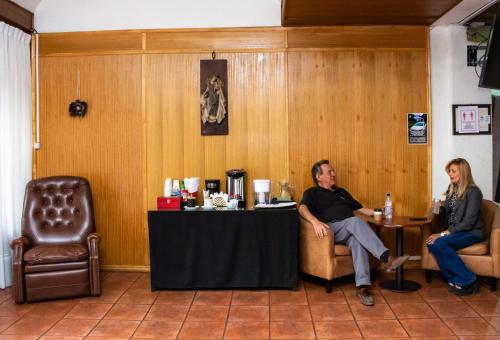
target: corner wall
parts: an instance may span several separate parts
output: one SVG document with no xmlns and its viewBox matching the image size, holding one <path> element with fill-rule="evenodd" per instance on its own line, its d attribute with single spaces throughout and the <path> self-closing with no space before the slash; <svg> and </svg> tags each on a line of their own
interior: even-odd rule
<svg viewBox="0 0 500 340">
<path fill-rule="evenodd" d="M 432 181 L 432 197 L 439 197 L 446 189 L 450 181 L 443 168 L 450 159 L 460 157 L 467 159 L 471 165 L 474 179 L 483 192 L 484 198 L 491 199 L 493 190 L 492 159 L 492 135 L 475 135 L 459 136 L 453 135 L 452 126 L 452 104 L 491 104 L 490 90 L 478 87 L 478 78 L 473 67 L 467 67 L 467 45 L 472 43 L 468 43 L 466 39 L 466 28 L 462 26 L 451 25 L 432 28 L 430 34 L 432 109 Z"/>
</svg>

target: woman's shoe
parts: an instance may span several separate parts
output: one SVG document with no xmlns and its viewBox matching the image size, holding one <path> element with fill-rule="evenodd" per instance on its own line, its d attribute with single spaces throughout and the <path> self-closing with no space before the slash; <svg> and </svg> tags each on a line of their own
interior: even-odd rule
<svg viewBox="0 0 500 340">
<path fill-rule="evenodd" d="M 462 287 L 455 285 L 455 289 L 453 293 L 458 296 L 467 296 L 471 295 L 476 294 L 478 293 L 480 289 L 480 285 L 478 280 L 477 280 L 473 282 L 473 283 L 466 287 Z"/>
</svg>

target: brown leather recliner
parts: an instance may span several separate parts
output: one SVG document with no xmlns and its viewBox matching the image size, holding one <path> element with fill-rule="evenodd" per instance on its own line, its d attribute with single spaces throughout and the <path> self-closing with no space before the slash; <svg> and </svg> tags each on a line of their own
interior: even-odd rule
<svg viewBox="0 0 500 340">
<path fill-rule="evenodd" d="M 303 273 L 324 279 L 325 283 L 326 292 L 330 294 L 331 288 L 332 280 L 341 277 L 353 274 L 354 270 L 353 261 L 351 251 L 347 246 L 339 244 L 334 244 L 334 234 L 330 229 L 326 236 L 321 239 L 318 238 L 311 223 L 300 216 L 300 239 L 299 237 L 300 271 Z M 377 265 L 378 261 L 370 256 L 370 266 L 373 270 Z"/>
<path fill-rule="evenodd" d="M 26 189 L 21 229 L 22 236 L 11 241 L 11 246 L 13 250 L 13 296 L 16 303 L 23 303 L 27 301 L 32 301 L 88 295 L 96 296 L 100 295 L 99 265 L 98 246 L 101 238 L 95 232 L 94 212 L 90 184 L 86 179 L 79 177 L 57 176 L 33 180 L 28 183 Z"/>
<path fill-rule="evenodd" d="M 485 240 L 481 242 L 459 250 L 458 254 L 468 268 L 476 274 L 481 276 L 490 277 L 490 290 L 496 290 L 498 277 L 500 279 L 500 205 L 490 200 L 483 199 L 481 204 L 480 213 L 480 217 L 484 225 L 484 232 Z M 422 227 L 422 238 L 423 242 L 421 267 L 426 270 L 426 279 L 429 283 L 432 279 L 430 270 L 440 271 L 439 267 L 434 257 L 429 251 L 424 241 L 433 233 L 439 232 L 439 230 L 433 230 L 432 226 L 427 225 Z"/>
</svg>

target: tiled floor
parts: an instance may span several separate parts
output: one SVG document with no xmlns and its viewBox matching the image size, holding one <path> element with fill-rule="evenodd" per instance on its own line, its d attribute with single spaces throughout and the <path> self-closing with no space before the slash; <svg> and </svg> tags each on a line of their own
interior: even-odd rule
<svg viewBox="0 0 500 340">
<path fill-rule="evenodd" d="M 417 292 L 401 294 L 380 290 L 374 284 L 375 306 L 366 307 L 359 304 L 351 279 L 337 282 L 331 294 L 325 294 L 323 287 L 309 282 L 301 283 L 297 291 L 277 290 L 252 291 L 242 290 L 191 291 L 172 291 L 150 292 L 149 274 L 110 272 L 104 272 L 102 276 L 102 296 L 98 298 L 83 298 L 17 305 L 12 302 L 9 289 L 0 291 L 0 339 L 111 339 L 118 338 L 151 339 L 281 339 L 363 339 L 405 339 L 500 339 L 500 292 L 491 292 L 484 285 L 477 296 L 460 298 L 447 292 L 445 284 L 438 278 L 430 284 L 423 283 L 423 274 L 420 270 L 406 271 L 406 277 L 422 282 L 423 288 Z"/>
</svg>

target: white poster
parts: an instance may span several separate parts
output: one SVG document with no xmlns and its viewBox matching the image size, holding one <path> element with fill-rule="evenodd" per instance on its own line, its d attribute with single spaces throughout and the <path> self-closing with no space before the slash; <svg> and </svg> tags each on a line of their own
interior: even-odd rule
<svg viewBox="0 0 500 340">
<path fill-rule="evenodd" d="M 455 109 L 457 110 L 456 115 L 457 122 L 456 123 L 457 129 L 459 133 L 479 133 L 479 119 L 478 110 L 479 112 L 478 106 L 460 106 Z"/>
</svg>

